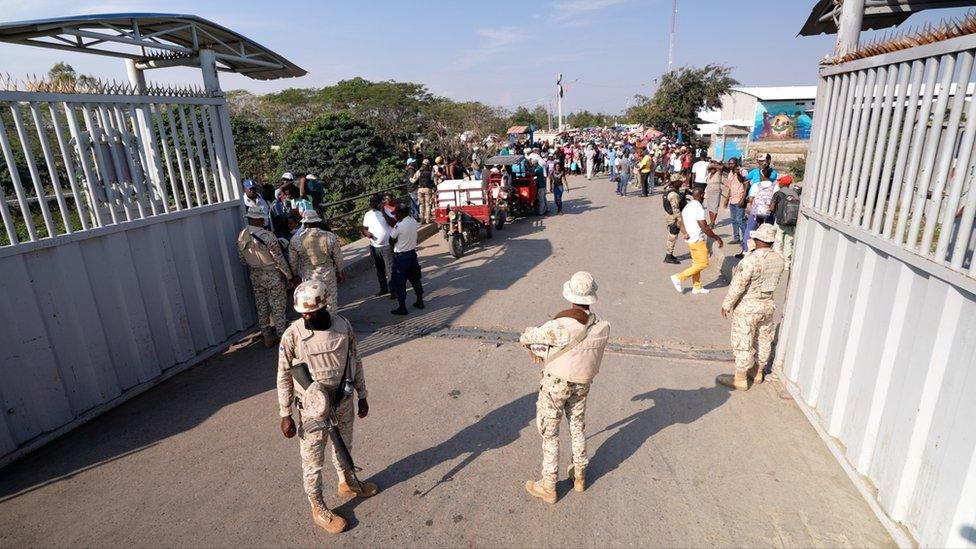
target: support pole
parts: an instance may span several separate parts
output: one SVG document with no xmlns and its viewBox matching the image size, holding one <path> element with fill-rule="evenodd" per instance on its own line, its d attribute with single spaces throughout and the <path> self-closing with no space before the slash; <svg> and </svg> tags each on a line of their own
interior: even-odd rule
<svg viewBox="0 0 976 549">
<path fill-rule="evenodd" d="M 229 110 L 225 101 L 215 107 L 217 115 L 217 128 L 221 135 L 215 137 L 215 141 L 219 138 L 223 149 L 229 181 L 225 182 L 225 189 L 228 191 L 222 199 L 227 200 L 237 199 L 241 197 L 241 192 L 239 178 L 239 171 L 231 128 Z M 200 63 L 205 90 L 213 97 L 223 97 L 218 78 L 216 66 L 216 57 L 213 50 L 201 49 L 199 53 Z"/>
<path fill-rule="evenodd" d="M 865 6 L 865 0 L 835 0 L 835 2 L 839 2 L 841 7 L 840 17 L 837 23 L 838 30 L 836 39 L 834 56 L 841 56 L 856 51 L 859 45 L 859 38 L 862 26 Z"/>
</svg>

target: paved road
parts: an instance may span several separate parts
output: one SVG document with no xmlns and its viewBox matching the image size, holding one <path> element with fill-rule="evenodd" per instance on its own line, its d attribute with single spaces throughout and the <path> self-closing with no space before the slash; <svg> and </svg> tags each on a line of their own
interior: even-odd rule
<svg viewBox="0 0 976 549">
<path fill-rule="evenodd" d="M 518 221 L 486 246 L 455 262 L 437 237 L 424 246 L 422 259 L 431 300 L 424 314 L 391 321 L 389 300 L 368 297 L 375 289 L 369 272 L 341 288 L 345 311 L 361 332 L 371 404 L 371 417 L 356 423 L 355 453 L 364 475 L 379 483 L 384 492 L 370 500 L 341 502 L 331 493 L 327 500 L 352 521 L 350 531 L 335 539 L 313 528 L 301 490 L 296 441 L 283 439 L 277 431 L 273 352 L 248 340 L 114 410 L 0 472 L 0 546 L 134 545 L 139 546 L 306 546 L 327 544 L 386 546 L 625 546 L 636 545 L 891 546 L 891 541 L 796 406 L 770 383 L 742 395 L 714 387 L 714 376 L 731 368 L 729 363 L 682 359 L 689 349 L 723 348 L 728 328 L 716 311 L 724 290 L 705 296 L 678 295 L 668 284 L 663 257 L 660 198 L 616 198 L 605 179 L 586 183 L 575 179 L 564 217 Z M 567 481 L 559 483 L 560 502 L 553 507 L 530 499 L 521 488 L 524 480 L 538 474 L 541 447 L 533 425 L 537 372 L 505 335 L 561 309 L 559 287 L 568 275 L 581 267 L 593 271 L 601 286 L 601 306 L 625 352 L 609 353 L 591 395 L 588 423 L 591 487 L 583 494 L 572 492 Z M 641 343 L 651 344 L 669 358 L 640 356 Z M 475 328 L 490 329 L 488 339 L 477 339 Z"/>
</svg>

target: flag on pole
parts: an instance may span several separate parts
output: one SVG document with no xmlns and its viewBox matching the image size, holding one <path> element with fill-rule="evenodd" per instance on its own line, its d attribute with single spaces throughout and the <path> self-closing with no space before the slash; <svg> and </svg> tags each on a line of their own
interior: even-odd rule
<svg viewBox="0 0 976 549">
<path fill-rule="evenodd" d="M 562 83 L 562 74 L 559 74 L 556 84 L 557 84 L 558 93 L 558 97 L 563 97 L 564 95 L 564 91 Z"/>
</svg>

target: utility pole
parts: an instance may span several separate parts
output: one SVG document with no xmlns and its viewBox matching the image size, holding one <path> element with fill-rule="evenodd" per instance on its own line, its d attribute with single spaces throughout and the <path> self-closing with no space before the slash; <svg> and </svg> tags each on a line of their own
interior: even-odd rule
<svg viewBox="0 0 976 549">
<path fill-rule="evenodd" d="M 669 42 L 668 60 L 668 64 L 667 68 L 668 72 L 671 72 L 673 64 L 673 57 L 676 38 L 677 16 L 678 9 L 677 8 L 677 0 L 672 0 L 672 17 L 671 30 Z"/>
<path fill-rule="evenodd" d="M 563 131 L 563 98 L 562 73 L 557 74 L 557 98 L 558 120 L 558 131 Z"/>
<path fill-rule="evenodd" d="M 552 106 L 551 102 L 547 102 L 546 104 L 547 110 L 547 121 L 548 131 L 551 132 L 552 130 Z"/>
</svg>

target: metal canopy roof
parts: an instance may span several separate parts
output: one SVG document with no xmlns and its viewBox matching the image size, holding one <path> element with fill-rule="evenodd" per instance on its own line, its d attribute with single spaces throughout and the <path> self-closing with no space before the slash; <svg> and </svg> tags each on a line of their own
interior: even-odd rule
<svg viewBox="0 0 976 549">
<path fill-rule="evenodd" d="M 865 0 L 864 16 L 861 30 L 880 29 L 899 25 L 914 13 L 933 8 L 949 8 L 971 6 L 976 5 L 976 1 L 970 0 Z M 833 34 L 837 33 L 836 19 L 839 15 L 841 2 L 834 0 L 818 0 L 811 13 L 798 35 L 803 36 L 810 36 L 824 33 Z"/>
<path fill-rule="evenodd" d="M 147 13 L 122 13 L 116 14 L 88 15 L 5 23 L 0 23 L 0 41 L 4 42 L 133 59 L 147 68 L 170 66 L 199 66 L 198 54 L 201 49 L 212 49 L 215 53 L 218 70 L 242 74 L 251 78 L 262 80 L 304 76 L 306 71 L 265 47 L 227 28 L 194 15 Z"/>
</svg>

